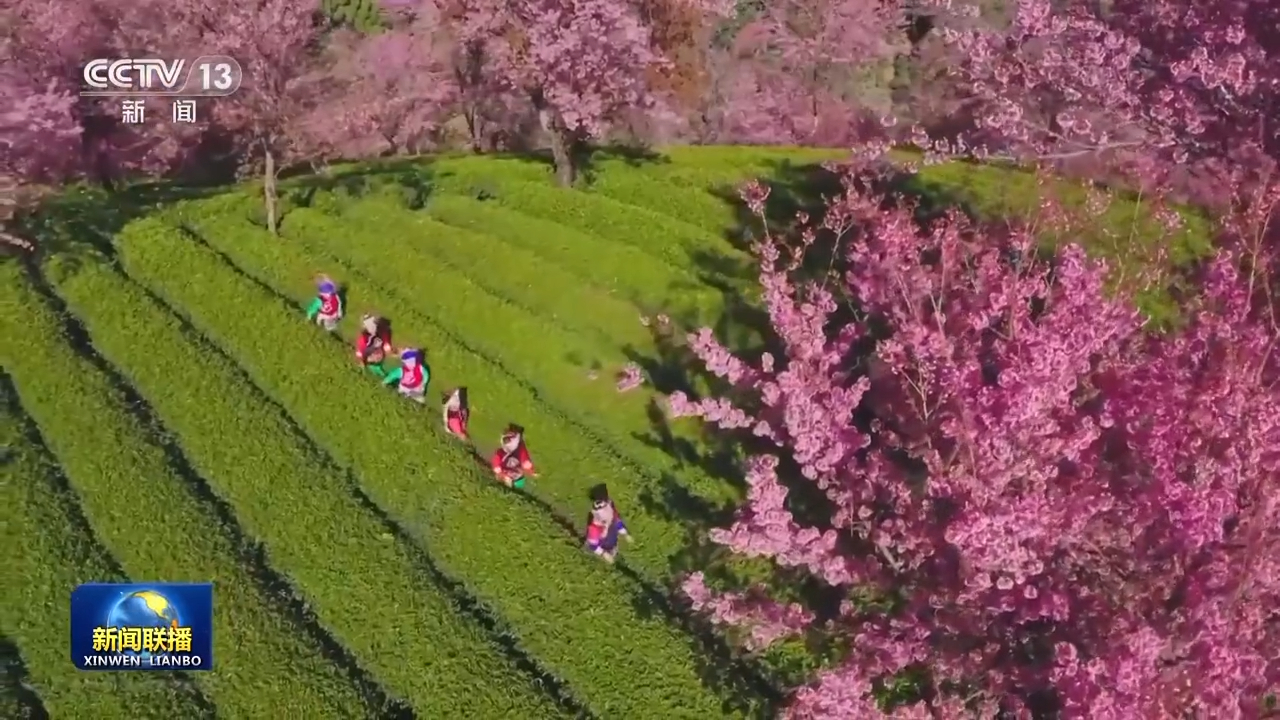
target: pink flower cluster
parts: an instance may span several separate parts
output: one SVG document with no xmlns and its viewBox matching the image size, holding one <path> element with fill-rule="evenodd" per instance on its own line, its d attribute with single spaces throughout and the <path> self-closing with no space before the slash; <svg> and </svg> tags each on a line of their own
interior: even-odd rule
<svg viewBox="0 0 1280 720">
<path fill-rule="evenodd" d="M 634 363 L 628 363 L 622 370 L 617 381 L 616 385 L 618 392 L 627 392 L 641 385 L 644 381 L 643 375 L 640 367 Z"/>
<path fill-rule="evenodd" d="M 803 570 L 831 586 L 890 594 L 901 600 L 891 614 L 846 602 L 840 618 L 820 630 L 849 638 L 850 656 L 797 694 L 790 715 L 799 718 L 881 717 L 870 691 L 876 681 L 921 663 L 930 670 L 926 699 L 894 711 L 893 717 L 991 717 L 998 707 L 1029 718 L 1034 697 L 1052 696 L 1063 717 L 1101 719 L 1199 717 L 1252 719 L 1280 677 L 1280 382 L 1274 304 L 1260 293 L 1262 260 L 1225 252 L 1212 263 L 1178 333 L 1152 338 L 1129 303 L 1104 291 L 1105 267 L 1068 245 L 1051 264 L 1038 259 L 1029 233 L 978 226 L 953 213 L 921 234 L 908 208 L 892 210 L 852 185 L 828 206 L 825 222 L 855 228 L 843 250 L 849 268 L 838 287 L 797 278 L 797 264 L 768 232 L 760 246 L 763 299 L 786 354 L 751 364 L 721 346 L 708 329 L 689 335 L 689 344 L 708 369 L 754 399 L 748 404 L 671 395 L 669 411 L 773 440 L 778 450 L 751 458 L 747 466 L 748 498 L 732 527 L 712 532 L 711 539 L 739 553 Z M 692 601 L 721 622 L 744 627 L 753 647 L 813 628 L 814 616 L 788 603 L 772 602 L 762 588 L 717 594 L 696 574 L 684 586 Z M 823 491 L 835 509 L 827 530 L 804 526 L 791 514 L 779 474 L 783 455 L 799 465 L 799 478 Z M 743 189 L 744 201 L 760 214 L 768 191 L 755 183 Z M 856 322 L 831 323 L 840 304 L 857 308 Z M 968 687 L 964 698 L 947 688 Z"/>
</svg>

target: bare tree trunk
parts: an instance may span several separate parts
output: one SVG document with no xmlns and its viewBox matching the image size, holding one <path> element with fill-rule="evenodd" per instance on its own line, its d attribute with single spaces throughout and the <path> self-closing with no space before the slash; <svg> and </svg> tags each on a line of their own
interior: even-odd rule
<svg viewBox="0 0 1280 720">
<path fill-rule="evenodd" d="M 573 137 L 564 124 L 558 113 L 546 103 L 541 88 L 531 91 L 531 98 L 538 115 L 540 126 L 547 134 L 550 140 L 557 182 L 562 187 L 571 187 L 576 180 L 577 170 L 574 153 L 576 149 Z"/>
<path fill-rule="evenodd" d="M 277 190 L 276 186 L 277 174 L 274 155 L 268 140 L 263 140 L 264 160 L 264 194 L 267 228 L 272 235 L 278 235 L 277 200 Z"/>
<path fill-rule="evenodd" d="M 16 223 L 21 187 L 15 177 L 0 175 L 0 251 L 7 249 L 15 248 L 22 251 L 32 252 L 36 249 L 34 243 L 18 235 L 16 228 L 10 227 Z"/>
<path fill-rule="evenodd" d="M 572 151 L 571 144 L 565 133 L 558 123 L 546 118 L 550 111 L 540 111 L 539 115 L 542 126 L 549 133 L 557 183 L 562 187 L 572 187 L 576 179 L 577 167 L 576 169 Z"/>
<path fill-rule="evenodd" d="M 35 252 L 35 244 L 15 234 L 8 232 L 6 229 L 0 228 L 0 247 L 6 247 L 15 248 L 21 251 L 28 252 Z"/>
<path fill-rule="evenodd" d="M 463 46 L 461 59 L 456 61 L 454 74 L 457 85 L 462 91 L 464 116 L 469 132 L 472 151 L 478 155 L 493 149 L 486 139 L 487 124 L 482 112 L 478 95 L 481 91 L 484 77 L 485 57 L 482 44 L 470 42 Z"/>
<path fill-rule="evenodd" d="M 464 117 L 467 127 L 470 139 L 471 150 L 475 154 L 483 154 L 486 150 L 484 139 L 483 121 L 479 114 L 478 110 L 474 104 L 470 103 L 465 106 Z"/>
<path fill-rule="evenodd" d="M 116 128 L 116 121 L 114 117 L 90 111 L 82 118 L 81 151 L 86 165 L 90 170 L 91 178 L 108 192 L 115 192 L 114 166 L 103 146 L 106 140 Z"/>
<path fill-rule="evenodd" d="M 398 133 L 382 131 L 382 135 L 389 149 L 383 152 L 385 156 L 396 156 L 400 154 L 401 150 L 400 146 L 396 138 Z"/>
</svg>

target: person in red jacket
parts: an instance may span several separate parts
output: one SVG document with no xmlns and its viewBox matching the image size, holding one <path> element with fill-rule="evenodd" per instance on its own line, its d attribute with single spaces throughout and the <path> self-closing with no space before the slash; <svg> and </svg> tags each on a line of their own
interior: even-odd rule
<svg viewBox="0 0 1280 720">
<path fill-rule="evenodd" d="M 509 487 L 517 489 L 523 488 L 527 476 L 536 477 L 537 473 L 524 441 L 523 428 L 512 423 L 502 435 L 500 447 L 494 453 L 491 460 L 491 466 L 496 478 Z"/>
<path fill-rule="evenodd" d="M 425 352 L 419 349 L 411 348 L 406 348 L 401 351 L 401 366 L 386 374 L 382 381 L 384 386 L 395 387 L 401 395 L 421 404 L 426 402 L 426 390 L 429 383 L 431 374 L 430 369 L 425 360 Z"/>
<path fill-rule="evenodd" d="M 469 407 L 466 387 L 458 387 L 445 395 L 443 399 L 443 420 L 446 430 L 455 437 L 465 441 L 470 442 L 467 426 L 469 419 Z"/>
<path fill-rule="evenodd" d="M 306 318 L 321 326 L 327 331 L 331 332 L 335 331 L 344 314 L 343 300 L 337 284 L 327 276 L 321 275 L 317 281 L 317 294 L 306 310 Z"/>
<path fill-rule="evenodd" d="M 385 379 L 387 372 L 383 366 L 383 362 L 386 356 L 395 352 L 392 342 L 389 324 L 383 318 L 369 314 L 364 314 L 361 321 L 361 330 L 356 340 L 356 349 L 355 356 L 358 363 L 380 379 Z"/>
</svg>

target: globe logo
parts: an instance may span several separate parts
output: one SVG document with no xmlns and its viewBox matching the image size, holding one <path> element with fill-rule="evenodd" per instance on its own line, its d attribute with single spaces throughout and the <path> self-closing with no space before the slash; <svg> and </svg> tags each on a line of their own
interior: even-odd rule
<svg viewBox="0 0 1280 720">
<path fill-rule="evenodd" d="M 176 608 L 163 594 L 149 590 L 144 590 L 131 593 L 120 599 L 110 611 L 107 621 L 107 627 L 128 628 L 176 628 L 182 624 Z M 144 651 L 140 655 L 146 658 L 150 654 Z M 136 654 L 127 649 L 126 654 Z"/>
</svg>

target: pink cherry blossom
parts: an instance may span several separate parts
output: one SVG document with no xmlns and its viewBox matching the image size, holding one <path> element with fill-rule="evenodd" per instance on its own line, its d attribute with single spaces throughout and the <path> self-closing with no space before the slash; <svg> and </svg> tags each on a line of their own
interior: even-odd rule
<svg viewBox="0 0 1280 720">
<path fill-rule="evenodd" d="M 764 301 L 785 354 L 752 365 L 717 343 L 709 329 L 690 335 L 690 346 L 711 372 L 733 382 L 735 399 L 669 397 L 672 416 L 698 416 L 726 431 L 748 431 L 772 441 L 777 449 L 750 457 L 746 466 L 747 498 L 732 526 L 711 532 L 710 540 L 745 556 L 768 558 L 835 587 L 895 593 L 901 602 L 888 614 L 846 602 L 841 617 L 821 629 L 806 623 L 804 609 L 769 600 L 767 591 L 710 591 L 699 574 L 686 580 L 685 592 L 718 622 L 743 627 L 750 647 L 812 629 L 846 636 L 851 654 L 799 692 L 789 712 L 792 718 L 909 717 L 962 718 L 975 706 L 1030 714 L 1029 693 L 1049 690 L 1066 718 L 1257 717 L 1258 703 L 1280 676 L 1280 615 L 1280 377 L 1273 303 L 1255 290 L 1266 254 L 1242 241 L 1278 231 L 1266 221 L 1276 203 L 1258 201 L 1235 223 L 1242 250 L 1224 250 L 1204 271 L 1200 294 L 1186 301 L 1187 324 L 1171 335 L 1151 336 L 1126 298 L 1105 291 L 1105 266 L 1068 244 L 1050 265 L 1036 256 L 1034 239 L 1024 230 L 978 225 L 953 212 L 920 233 L 909 207 L 886 211 L 881 198 L 851 184 L 827 205 L 826 221 L 854 227 L 842 249 L 848 268 L 838 286 L 805 278 L 764 222 L 762 186 L 751 184 L 742 193 L 764 229 L 758 250 Z M 784 457 L 799 467 L 794 482 L 811 483 L 831 501 L 830 528 L 808 527 L 793 516 L 779 471 Z M 870 695 L 875 683 L 912 665 L 930 668 L 926 698 L 885 716 Z M 1034 665 L 1018 659 L 1030 645 L 1052 649 Z M 855 319 L 831 322 L 841 303 L 858 307 Z M 967 701 L 945 689 L 953 682 L 971 688 Z M 855 340 L 871 343 L 863 356 L 852 357 Z"/>
</svg>

